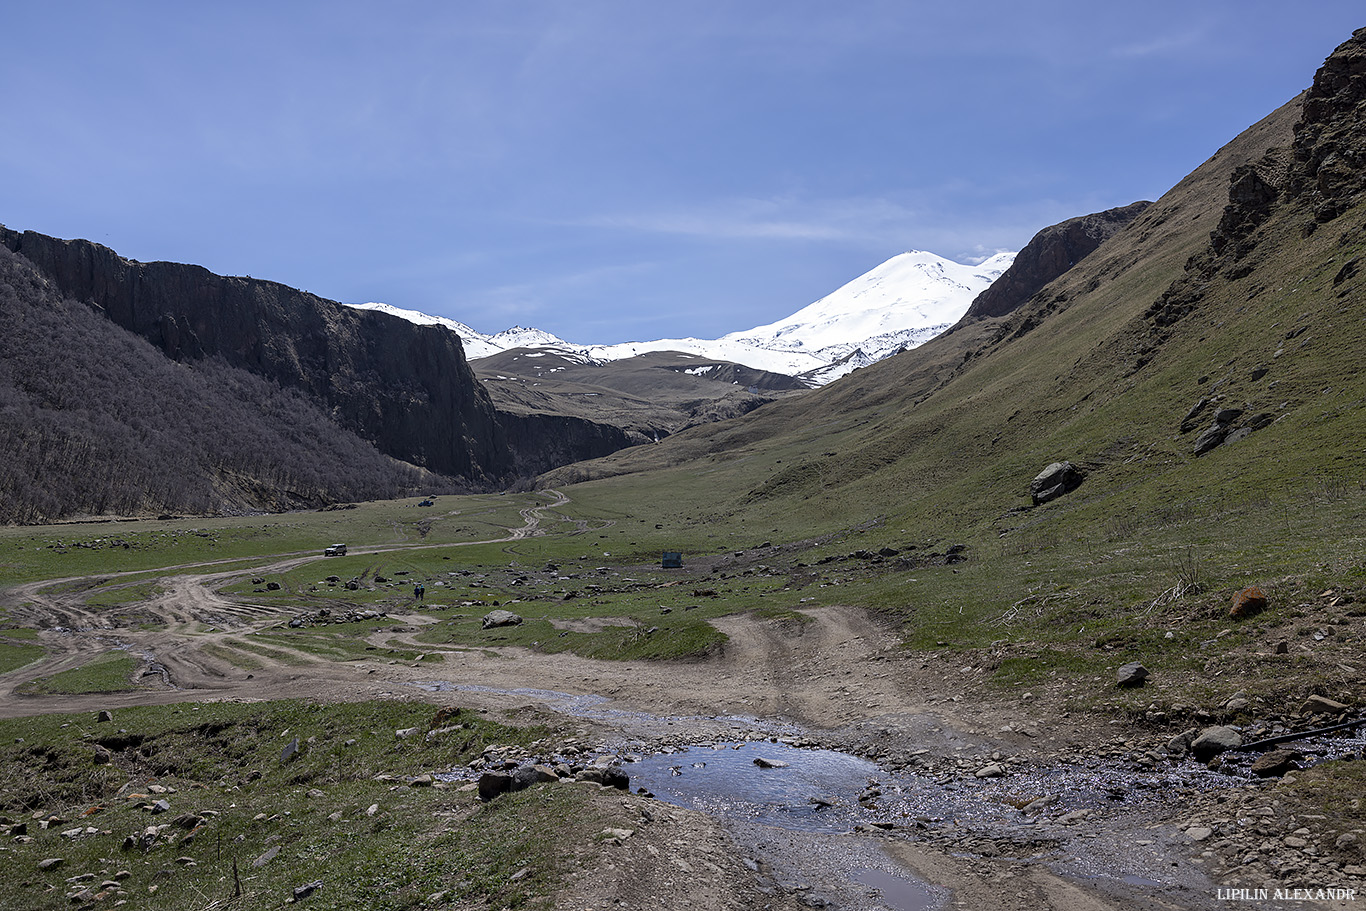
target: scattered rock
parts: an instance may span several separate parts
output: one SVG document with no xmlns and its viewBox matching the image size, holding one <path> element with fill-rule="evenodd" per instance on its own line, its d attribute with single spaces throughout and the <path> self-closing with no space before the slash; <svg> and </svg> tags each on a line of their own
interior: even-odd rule
<svg viewBox="0 0 1366 911">
<path fill-rule="evenodd" d="M 1223 752 L 1240 747 L 1243 741 L 1238 731 L 1229 726 L 1211 726 L 1202 731 L 1190 744 L 1190 752 L 1202 761 L 1206 761 Z"/>
<path fill-rule="evenodd" d="M 1202 397 L 1191 407 L 1183 418 L 1180 425 L 1181 432 L 1184 433 L 1194 429 L 1194 420 L 1210 405 L 1210 399 Z"/>
<path fill-rule="evenodd" d="M 113 713 L 109 710 L 101 710 L 97 716 L 97 723 L 112 722 L 113 720 Z"/>
<path fill-rule="evenodd" d="M 482 619 L 482 629 L 486 629 L 516 625 L 520 625 L 523 621 L 522 617 L 508 610 L 500 609 L 486 614 Z"/>
<path fill-rule="evenodd" d="M 1257 614 L 1266 609 L 1267 605 L 1267 597 L 1261 589 L 1255 586 L 1250 586 L 1239 591 L 1233 597 L 1229 615 L 1233 619 L 1244 619 Z"/>
<path fill-rule="evenodd" d="M 1312 695 L 1307 699 L 1302 708 L 1302 712 L 1309 713 L 1317 713 L 1340 714 L 1348 710 L 1347 705 L 1319 695 Z"/>
<path fill-rule="evenodd" d="M 1142 687 L 1151 673 L 1139 662 L 1131 662 L 1120 667 L 1117 672 L 1117 686 L 1124 688 Z"/>
<path fill-rule="evenodd" d="M 1006 772 L 1003 766 L 998 763 L 992 763 L 974 772 L 974 776 L 979 779 L 991 778 L 1004 776 Z"/>
<path fill-rule="evenodd" d="M 308 897 L 322 887 L 323 883 L 320 879 L 294 888 L 293 893 L 293 900 L 298 901 Z"/>
<path fill-rule="evenodd" d="M 322 608 L 315 612 L 306 613 L 296 616 L 289 621 L 289 628 L 303 628 L 315 626 L 361 622 L 388 618 L 386 612 L 372 609 L 339 611 L 335 612 L 328 608 Z"/>
<path fill-rule="evenodd" d="M 1298 751 L 1286 749 L 1277 749 L 1264 754 L 1252 763 L 1250 770 L 1253 774 L 1262 777 L 1278 777 L 1299 768 L 1298 761 L 1304 758 Z"/>
<path fill-rule="evenodd" d="M 64 863 L 64 858 L 56 857 L 54 858 L 47 858 L 42 860 L 37 863 L 37 869 L 44 871 L 54 869 Z"/>
<path fill-rule="evenodd" d="M 297 758 L 300 752 L 300 743 L 298 738 L 294 738 L 282 751 L 280 757 L 280 762 L 284 764 Z"/>
<path fill-rule="evenodd" d="M 512 777 L 509 773 L 500 771 L 490 771 L 482 774 L 478 780 L 478 791 L 480 800 L 487 802 L 492 800 L 499 796 L 512 790 Z"/>
<path fill-rule="evenodd" d="M 762 769 L 775 769 L 788 767 L 789 763 L 779 760 L 773 760 L 762 757 L 757 757 L 753 760 L 753 764 Z"/>
<path fill-rule="evenodd" d="M 257 868 L 261 867 L 273 860 L 280 852 L 280 846 L 276 845 L 267 850 L 267 851 L 252 861 L 252 867 Z"/>
<path fill-rule="evenodd" d="M 1084 479 L 1084 475 L 1080 468 L 1069 461 L 1051 463 L 1031 481 L 1030 490 L 1032 500 L 1035 505 L 1046 503 L 1076 489 Z"/>
<path fill-rule="evenodd" d="M 1187 829 L 1185 833 L 1187 837 L 1196 842 L 1201 842 L 1206 840 L 1213 835 L 1213 831 L 1210 827 L 1194 826 Z"/>
</svg>

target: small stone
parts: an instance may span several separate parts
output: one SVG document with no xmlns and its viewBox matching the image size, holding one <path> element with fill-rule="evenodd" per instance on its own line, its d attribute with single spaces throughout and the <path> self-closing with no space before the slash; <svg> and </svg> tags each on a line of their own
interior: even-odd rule
<svg viewBox="0 0 1366 911">
<path fill-rule="evenodd" d="M 295 888 L 293 891 L 293 897 L 296 902 L 310 896 L 318 889 L 322 887 L 323 883 L 320 879 Z"/>
<path fill-rule="evenodd" d="M 992 763 L 974 772 L 974 776 L 979 779 L 991 778 L 1004 776 L 1006 772 L 1003 766 L 998 763 Z"/>
<path fill-rule="evenodd" d="M 1187 829 L 1185 833 L 1187 837 L 1196 842 L 1201 842 L 1206 840 L 1213 835 L 1213 831 L 1210 827 L 1193 826 Z"/>
<path fill-rule="evenodd" d="M 107 710 L 101 710 L 97 716 L 97 723 L 113 722 L 113 715 L 111 711 Z"/>
<path fill-rule="evenodd" d="M 506 772 L 499 771 L 483 772 L 478 781 L 479 798 L 487 803 L 502 794 L 512 790 L 512 776 Z"/>
<path fill-rule="evenodd" d="M 1298 768 L 1297 762 L 1303 758 L 1302 754 L 1294 750 L 1278 749 L 1266 753 L 1252 763 L 1250 770 L 1253 774 L 1262 777 L 1278 777 Z"/>
<path fill-rule="evenodd" d="M 1143 686 L 1150 673 L 1140 662 L 1131 662 L 1120 667 L 1117 672 L 1117 686 L 1124 688 L 1134 688 Z"/>
<path fill-rule="evenodd" d="M 47 858 L 42 860 L 37 863 L 37 869 L 44 871 L 54 869 L 64 863 L 64 858 L 57 857 L 55 858 Z"/>
<path fill-rule="evenodd" d="M 1254 585 L 1241 590 L 1234 595 L 1228 616 L 1234 619 L 1243 619 L 1259 613 L 1267 608 L 1267 599 L 1265 593 L 1259 588 Z"/>
<path fill-rule="evenodd" d="M 1306 713 L 1317 713 L 1340 714 L 1348 710 L 1348 705 L 1319 695 L 1313 695 L 1308 698 L 1301 710 Z"/>
<path fill-rule="evenodd" d="M 754 765 L 762 769 L 779 769 L 789 767 L 789 763 L 781 760 L 774 760 L 763 757 L 756 757 L 753 761 Z"/>
<path fill-rule="evenodd" d="M 1230 727 L 1224 726 L 1215 726 L 1204 729 L 1193 741 L 1190 746 L 1190 750 L 1200 761 L 1207 761 L 1220 753 L 1240 747 L 1242 743 L 1242 737 L 1237 731 Z"/>
</svg>

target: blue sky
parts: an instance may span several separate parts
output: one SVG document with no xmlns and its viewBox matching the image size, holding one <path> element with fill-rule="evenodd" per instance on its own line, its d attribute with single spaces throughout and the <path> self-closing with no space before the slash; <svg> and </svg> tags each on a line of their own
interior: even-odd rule
<svg viewBox="0 0 1366 911">
<path fill-rule="evenodd" d="M 133 259 L 196 262 L 216 272 L 269 278 L 344 302 L 380 301 L 461 320 L 486 333 L 528 324 L 585 344 L 723 334 L 788 315 L 899 252 L 922 248 L 962 262 L 1022 245 L 1040 228 L 1069 217 L 1160 195 L 1236 134 L 1308 86 L 1324 57 L 1366 22 L 1359 1 L 1318 0 L 1291 14 L 1284 2 L 902 2 L 514 0 L 201 4 L 78 0 L 59 4 L 7 3 L 0 32 L 0 224 L 98 241 Z"/>
</svg>

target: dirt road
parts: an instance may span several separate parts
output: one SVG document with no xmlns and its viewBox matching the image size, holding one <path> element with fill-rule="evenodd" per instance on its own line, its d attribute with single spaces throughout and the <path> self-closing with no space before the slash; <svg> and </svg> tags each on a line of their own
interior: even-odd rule
<svg viewBox="0 0 1366 911">
<path fill-rule="evenodd" d="M 1056 721 L 1025 734 L 1001 732 L 1011 721 L 1020 728 L 1021 706 L 979 699 L 955 701 L 953 676 L 903 652 L 898 637 L 855 608 L 835 606 L 803 611 L 804 621 L 733 615 L 713 621 L 728 641 L 706 660 L 667 663 L 603 661 L 518 648 L 447 649 L 441 662 L 383 660 L 336 662 L 271 641 L 270 650 L 253 650 L 251 670 L 229 660 L 243 636 L 278 624 L 289 616 L 251 599 L 222 593 L 242 578 L 285 571 L 321 558 L 314 555 L 282 555 L 245 570 L 170 569 L 153 598 L 111 610 L 88 607 L 83 579 L 66 579 L 12 587 L 0 603 L 22 624 L 37 629 L 49 656 L 39 663 L 0 676 L 0 717 L 196 700 L 421 698 L 492 710 L 563 711 L 565 697 L 605 697 L 611 712 L 575 717 L 574 725 L 591 727 L 597 736 L 680 742 L 733 734 L 746 717 L 767 729 L 789 725 L 828 745 L 919 755 L 925 768 L 950 768 L 966 754 L 1056 751 L 1085 732 Z M 962 907 L 1091 911 L 1125 908 L 1202 907 L 1201 903 L 1173 905 L 1148 891 L 1115 896 L 1032 863 L 1025 871 L 1014 857 L 965 856 L 950 845 L 903 841 L 870 847 L 866 839 L 786 836 L 785 857 L 838 880 L 851 858 L 870 854 L 952 891 Z M 84 664 L 115 647 L 140 660 L 136 692 L 75 696 L 19 695 L 15 689 L 30 680 Z M 372 644 L 431 652 L 437 647 L 415 641 L 416 630 L 433 620 L 427 614 L 389 614 L 394 625 L 371 635 Z M 568 502 L 558 493 L 551 503 L 521 511 L 524 524 L 500 540 L 513 541 L 537 534 L 553 509 Z M 702 826 L 698 857 L 727 852 L 719 829 Z M 870 908 L 875 904 L 850 892 L 842 900 Z M 604 893 L 591 891 L 581 901 L 588 908 Z"/>
</svg>

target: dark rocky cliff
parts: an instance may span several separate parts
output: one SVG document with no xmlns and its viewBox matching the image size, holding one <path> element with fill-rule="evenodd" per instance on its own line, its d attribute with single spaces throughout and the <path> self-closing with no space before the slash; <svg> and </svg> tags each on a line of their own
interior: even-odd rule
<svg viewBox="0 0 1366 911">
<path fill-rule="evenodd" d="M 326 406 L 338 422 L 392 456 L 440 473 L 487 484 L 505 483 L 520 474 L 604 454 L 628 444 L 624 434 L 612 428 L 566 426 L 566 422 L 500 415 L 468 366 L 458 336 L 441 327 L 419 326 L 386 314 L 354 309 L 272 281 L 220 276 L 198 266 L 164 262 L 142 263 L 125 259 L 108 248 L 84 240 L 63 240 L 32 232 L 19 233 L 0 226 L 0 242 L 36 265 L 66 295 L 95 306 L 115 323 L 149 340 L 173 359 L 190 362 L 215 355 L 230 364 L 302 392 Z M 512 420 L 512 438 L 503 422 Z"/>
<path fill-rule="evenodd" d="M 1107 239 L 1137 218 L 1152 203 L 1139 201 L 1129 205 L 1071 219 L 1039 231 L 1017 255 L 1011 266 L 974 300 L 961 321 L 968 322 L 1007 315 L 1025 303 L 1046 285 L 1070 269 Z"/>
</svg>

